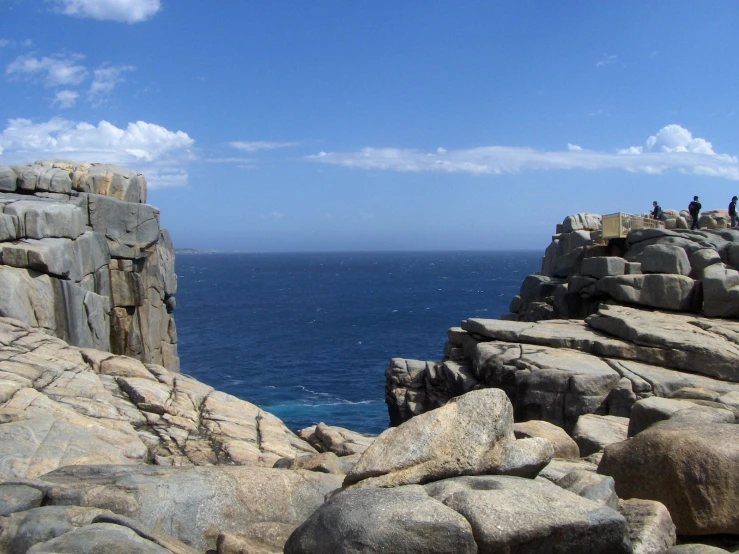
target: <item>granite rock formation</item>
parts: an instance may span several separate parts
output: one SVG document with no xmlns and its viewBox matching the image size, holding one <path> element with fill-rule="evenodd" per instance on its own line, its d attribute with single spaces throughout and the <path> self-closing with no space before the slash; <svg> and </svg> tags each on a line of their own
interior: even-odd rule
<svg viewBox="0 0 739 554">
<path fill-rule="evenodd" d="M 703 229 L 689 232 L 686 214 L 668 213 L 668 229 L 634 229 L 623 239 L 601 240 L 599 215 L 580 214 L 564 219 L 542 261 L 542 272 L 526 277 L 508 312 L 499 320 L 471 318 L 448 330 L 442 358 L 437 362 L 394 358 L 386 370 L 386 399 L 392 424 L 401 428 L 456 401 L 491 388 L 503 390 L 511 402 L 519 436 L 542 436 L 565 447 L 573 438 L 577 448 L 564 451 L 539 472 L 535 481 L 544 480 L 598 504 L 618 509 L 626 519 L 632 552 L 701 551 L 707 535 L 717 535 L 727 544 L 739 545 L 736 498 L 739 464 L 736 449 L 739 415 L 739 304 L 739 230 L 726 228 L 728 217 L 721 210 L 706 212 L 699 223 Z M 698 542 L 675 547 L 676 535 L 684 543 Z"/>
<path fill-rule="evenodd" d="M 177 282 L 174 267 L 174 250 L 168 232 L 159 226 L 159 210 L 146 204 L 146 180 L 142 174 L 111 165 L 50 160 L 22 166 L 0 166 L 0 316 L 12 317 L 76 346 L 106 350 L 178 371 L 177 335 L 173 315 Z"/>
</svg>

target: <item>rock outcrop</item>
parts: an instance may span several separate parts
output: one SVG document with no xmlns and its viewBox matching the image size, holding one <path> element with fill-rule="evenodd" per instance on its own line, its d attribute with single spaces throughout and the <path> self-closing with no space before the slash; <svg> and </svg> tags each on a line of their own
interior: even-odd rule
<svg viewBox="0 0 739 554">
<path fill-rule="evenodd" d="M 627 521 L 632 552 L 698 551 L 709 547 L 698 543 L 674 547 L 677 535 L 685 544 L 717 534 L 732 544 L 739 543 L 736 500 L 739 465 L 736 450 L 739 415 L 739 266 L 739 230 L 726 228 L 727 217 L 718 211 L 705 214 L 699 231 L 688 231 L 684 214 L 668 214 L 668 229 L 634 229 L 623 239 L 601 240 L 600 217 L 585 213 L 565 218 L 545 255 L 541 273 L 527 276 L 511 305 L 511 311 L 499 320 L 471 318 L 450 329 L 440 362 L 394 358 L 386 370 L 386 399 L 392 424 L 402 430 L 415 421 L 422 422 L 452 404 L 491 388 L 503 391 L 511 401 L 519 437 L 541 437 L 558 446 L 555 459 L 538 472 L 535 482 L 545 481 L 602 506 L 618 509 Z M 362 468 L 368 459 L 360 459 L 355 468 Z M 441 479 L 440 486 L 455 479 Z"/>
<path fill-rule="evenodd" d="M 24 166 L 0 166 L 0 316 L 12 317 L 76 346 L 105 350 L 163 366 L 172 371 L 178 371 L 177 336 L 173 315 L 177 283 L 174 271 L 174 250 L 168 232 L 159 226 L 159 210 L 146 204 L 146 182 L 142 174 L 111 165 L 54 160 L 37 162 Z"/>
</svg>

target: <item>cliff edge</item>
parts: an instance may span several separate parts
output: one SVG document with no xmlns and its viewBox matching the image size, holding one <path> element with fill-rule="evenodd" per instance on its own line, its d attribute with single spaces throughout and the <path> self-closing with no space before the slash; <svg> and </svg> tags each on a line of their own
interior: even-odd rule
<svg viewBox="0 0 739 554">
<path fill-rule="evenodd" d="M 174 250 L 168 232 L 159 226 L 159 210 L 146 204 L 147 184 L 142 174 L 112 165 L 49 160 L 21 166 L 0 166 L 0 316 L 11 317 L 76 346 L 104 350 L 163 366 L 172 371 L 178 371 L 177 335 L 173 315 L 177 282 L 174 266 Z"/>
</svg>

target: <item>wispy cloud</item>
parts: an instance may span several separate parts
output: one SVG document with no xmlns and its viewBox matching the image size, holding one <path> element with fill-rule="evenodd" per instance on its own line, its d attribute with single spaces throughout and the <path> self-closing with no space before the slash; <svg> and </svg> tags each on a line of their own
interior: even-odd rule
<svg viewBox="0 0 739 554">
<path fill-rule="evenodd" d="M 72 107 L 75 103 L 80 94 L 72 90 L 62 90 L 57 92 L 53 101 L 52 102 L 52 106 L 57 106 L 62 109 L 66 109 Z"/>
<path fill-rule="evenodd" d="M 595 66 L 598 67 L 602 67 L 604 66 L 613 64 L 617 62 L 617 56 L 615 55 L 607 55 L 596 63 Z"/>
<path fill-rule="evenodd" d="M 739 160 L 734 155 L 716 153 L 710 142 L 701 138 L 694 138 L 688 130 L 678 125 L 668 125 L 652 136 L 641 146 L 633 146 L 610 152 L 590 150 L 570 144 L 567 150 L 555 151 L 544 151 L 526 147 L 486 146 L 463 150 L 446 150 L 442 148 L 430 152 L 408 149 L 367 147 L 357 152 L 322 152 L 305 158 L 316 162 L 368 170 L 385 170 L 407 172 L 433 171 L 438 172 L 460 172 L 476 174 L 493 174 L 516 173 L 533 170 L 601 170 L 618 169 L 634 172 L 658 174 L 673 170 L 688 174 L 712 176 L 735 180 L 739 180 Z"/>
<path fill-rule="evenodd" d="M 183 131 L 171 131 L 158 125 L 141 121 L 129 123 L 126 128 L 119 128 L 106 121 L 101 121 L 96 125 L 84 122 L 75 122 L 56 117 L 44 123 L 35 123 L 26 119 L 11 119 L 0 135 L 0 164 L 27 163 L 37 159 L 52 158 L 111 163 L 117 164 L 144 172 L 152 188 L 187 184 L 186 164 L 193 158 L 190 150 L 195 141 Z"/>
<path fill-rule="evenodd" d="M 88 71 L 85 66 L 78 63 L 85 58 L 79 54 L 54 54 L 56 55 L 37 58 L 31 55 L 20 56 L 8 65 L 6 69 L 6 76 L 12 80 L 40 81 L 47 87 L 77 85 L 83 82 L 88 76 Z"/>
<path fill-rule="evenodd" d="M 243 141 L 236 141 L 234 142 L 229 142 L 228 145 L 238 150 L 252 153 L 264 150 L 271 150 L 283 148 L 299 146 L 300 143 L 296 142 L 278 142 L 256 141 L 249 142 Z"/>
<path fill-rule="evenodd" d="M 129 23 L 135 23 L 145 21 L 157 13 L 161 8 L 161 0 L 45 0 L 51 5 L 53 10 L 63 14 L 83 18 L 89 18 L 99 20 L 106 20 Z"/>
<path fill-rule="evenodd" d="M 126 81 L 122 76 L 125 72 L 135 71 L 135 67 L 131 66 L 106 64 L 93 71 L 93 79 L 88 92 L 88 100 L 95 105 L 100 104 L 104 98 L 108 96 L 118 84 Z"/>
<path fill-rule="evenodd" d="M 85 57 L 80 54 L 57 53 L 50 56 L 36 57 L 30 54 L 19 56 L 6 67 L 5 73 L 10 81 L 22 81 L 42 84 L 48 88 L 56 88 L 63 87 L 67 90 L 58 91 L 51 105 L 67 108 L 74 104 L 81 94 L 82 86 L 93 75 L 86 93 L 86 100 L 95 107 L 103 103 L 113 91 L 117 85 L 125 81 L 123 74 L 135 70 L 134 66 L 105 63 L 93 70 L 88 69 L 83 62 Z M 81 90 L 75 91 L 69 89 L 76 86 Z"/>
</svg>

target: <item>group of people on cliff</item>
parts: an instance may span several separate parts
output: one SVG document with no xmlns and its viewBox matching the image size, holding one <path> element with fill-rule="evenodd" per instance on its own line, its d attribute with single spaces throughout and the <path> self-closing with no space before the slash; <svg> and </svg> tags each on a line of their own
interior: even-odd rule
<svg viewBox="0 0 739 554">
<path fill-rule="evenodd" d="M 689 202 L 688 211 L 692 220 L 690 230 L 699 229 L 698 223 L 702 206 L 698 196 L 694 196 L 693 201 Z M 728 212 L 731 221 L 729 225 L 733 228 L 738 227 L 739 219 L 737 216 L 737 200 L 739 199 L 737 196 L 733 196 L 728 207 Z M 663 210 L 659 205 L 657 201 L 653 201 L 653 209 L 649 216 L 653 219 L 660 220 L 665 220 L 666 216 Z"/>
</svg>

